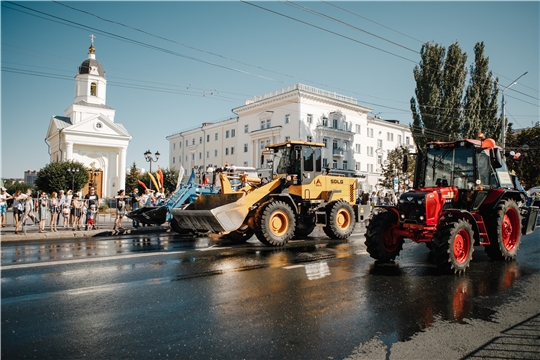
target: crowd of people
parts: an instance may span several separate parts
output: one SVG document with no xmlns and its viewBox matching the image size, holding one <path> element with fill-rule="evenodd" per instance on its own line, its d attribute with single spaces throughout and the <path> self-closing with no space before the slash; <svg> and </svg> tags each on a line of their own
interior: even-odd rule
<svg viewBox="0 0 540 360">
<path fill-rule="evenodd" d="M 74 231 L 97 229 L 97 215 L 99 210 L 100 200 L 94 187 L 90 187 L 88 192 L 84 197 L 80 191 L 75 193 L 71 190 L 54 192 L 49 195 L 44 192 L 39 193 L 37 198 L 32 197 L 32 189 L 28 189 L 24 194 L 20 189 L 11 195 L 7 193 L 7 189 L 3 187 L 0 190 L 0 217 L 1 227 L 6 227 L 6 216 L 8 208 L 8 200 L 13 200 L 12 208 L 14 220 L 15 234 L 19 234 L 19 229 L 23 226 L 39 226 L 39 233 L 46 232 L 47 225 L 50 232 L 56 232 L 61 228 L 70 229 Z M 122 188 L 117 194 L 114 199 L 116 207 L 113 230 L 123 230 L 122 222 L 130 203 L 132 211 L 141 207 L 154 205 L 160 202 L 161 194 L 147 188 L 144 194 L 139 196 L 137 188 L 128 196 Z M 133 221 L 133 228 L 139 227 L 138 222 Z"/>
<path fill-rule="evenodd" d="M 398 201 L 398 197 L 396 193 L 386 192 L 377 191 L 377 192 L 373 191 L 371 194 L 368 192 L 361 192 L 357 199 L 357 204 L 367 205 L 371 205 L 372 208 L 376 206 L 383 205 L 388 205 L 393 206 L 397 205 Z"/>
</svg>

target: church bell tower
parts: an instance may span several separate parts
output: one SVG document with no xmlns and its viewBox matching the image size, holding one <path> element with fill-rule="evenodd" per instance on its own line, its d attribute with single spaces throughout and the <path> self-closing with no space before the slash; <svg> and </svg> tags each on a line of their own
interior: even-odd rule
<svg viewBox="0 0 540 360">
<path fill-rule="evenodd" d="M 76 76 L 76 91 L 74 104 L 83 101 L 89 104 L 106 105 L 106 87 L 107 81 L 105 76 L 105 72 L 101 64 L 96 60 L 94 44 L 94 35 L 91 35 L 91 44 L 88 53 L 88 58 L 82 62 L 78 70 L 78 74 Z"/>
</svg>

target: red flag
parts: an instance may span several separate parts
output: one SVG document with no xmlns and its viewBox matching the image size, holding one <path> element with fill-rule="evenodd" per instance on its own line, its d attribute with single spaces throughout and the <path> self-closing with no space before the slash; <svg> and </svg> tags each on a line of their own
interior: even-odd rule
<svg viewBox="0 0 540 360">
<path fill-rule="evenodd" d="M 138 180 L 138 183 L 142 186 L 143 186 L 144 189 L 147 189 L 147 187 L 142 181 Z"/>
</svg>

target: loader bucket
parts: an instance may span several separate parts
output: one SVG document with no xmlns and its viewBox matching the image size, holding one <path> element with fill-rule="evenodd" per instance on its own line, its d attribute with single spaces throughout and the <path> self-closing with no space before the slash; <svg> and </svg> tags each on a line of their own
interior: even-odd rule
<svg viewBox="0 0 540 360">
<path fill-rule="evenodd" d="M 147 206 L 149 207 L 144 207 L 127 213 L 126 216 L 131 219 L 135 220 L 147 225 L 156 224 L 160 225 L 166 222 L 167 210 L 167 206 Z"/>
<path fill-rule="evenodd" d="M 196 201 L 182 209 L 176 208 L 170 211 L 178 223 L 179 227 L 183 229 L 188 229 L 196 231 L 229 232 L 238 229 L 244 221 L 249 211 L 249 206 L 246 206 L 245 193 L 239 192 L 240 193 L 218 194 L 213 194 L 199 197 Z"/>
</svg>

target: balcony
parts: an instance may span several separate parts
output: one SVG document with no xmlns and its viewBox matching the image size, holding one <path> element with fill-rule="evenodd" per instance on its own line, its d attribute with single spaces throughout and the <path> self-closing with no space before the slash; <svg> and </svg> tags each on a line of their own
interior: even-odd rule
<svg viewBox="0 0 540 360">
<path fill-rule="evenodd" d="M 341 148 L 334 148 L 333 151 L 333 156 L 336 157 L 341 157 L 341 159 L 344 155 L 344 150 Z"/>
</svg>

